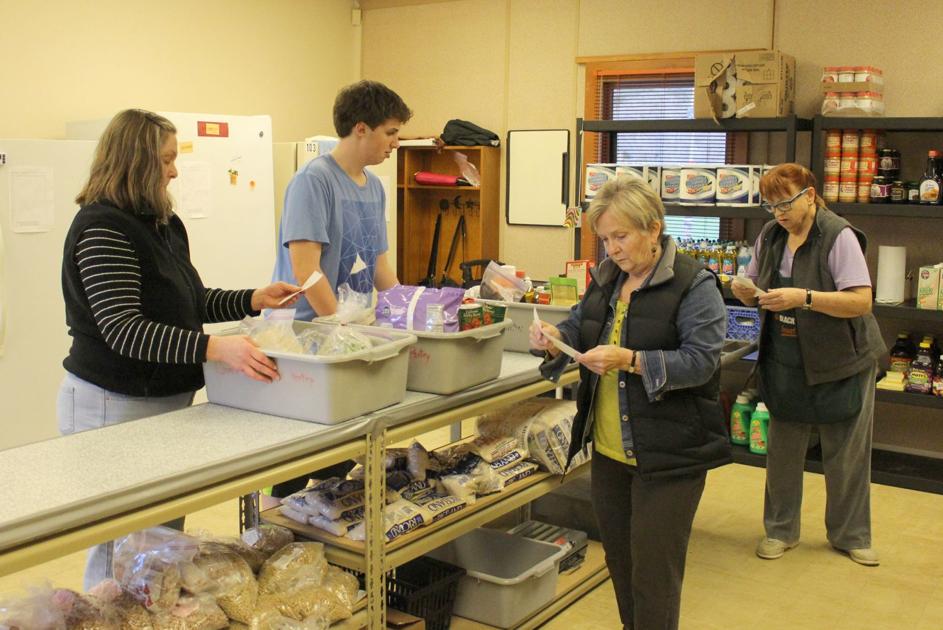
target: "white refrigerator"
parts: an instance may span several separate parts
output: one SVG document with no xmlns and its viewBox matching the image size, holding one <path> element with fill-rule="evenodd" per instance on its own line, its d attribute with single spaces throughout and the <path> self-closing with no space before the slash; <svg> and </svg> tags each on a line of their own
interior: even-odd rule
<svg viewBox="0 0 943 630">
<path fill-rule="evenodd" d="M 5 156 L 5 164 L 0 164 L 0 388 L 0 449 L 57 436 L 56 395 L 63 374 L 62 361 L 69 348 L 60 280 L 64 238 L 77 208 L 73 200 L 86 181 L 96 141 L 108 120 L 69 124 L 68 135 L 76 140 L 0 140 L 0 155 Z M 192 259 L 207 287 L 246 288 L 268 285 L 274 263 L 275 225 L 271 122 L 269 116 L 234 116 L 164 113 L 177 127 L 180 146 L 177 166 L 180 174 L 170 187 L 189 235 Z"/>
</svg>

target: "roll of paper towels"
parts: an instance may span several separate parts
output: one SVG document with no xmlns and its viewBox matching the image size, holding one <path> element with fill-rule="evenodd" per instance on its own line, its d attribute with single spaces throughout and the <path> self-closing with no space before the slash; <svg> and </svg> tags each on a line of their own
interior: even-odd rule
<svg viewBox="0 0 943 630">
<path fill-rule="evenodd" d="M 905 291 L 906 261 L 906 247 L 892 246 L 880 246 L 878 257 L 877 284 L 875 301 L 879 303 L 890 304 L 898 304 L 904 301 Z"/>
</svg>

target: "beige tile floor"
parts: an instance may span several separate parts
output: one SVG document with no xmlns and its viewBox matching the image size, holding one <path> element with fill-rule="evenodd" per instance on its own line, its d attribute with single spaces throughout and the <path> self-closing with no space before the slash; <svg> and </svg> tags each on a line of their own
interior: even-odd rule
<svg viewBox="0 0 943 630">
<path fill-rule="evenodd" d="M 784 629 L 807 630 L 940 630 L 943 626 L 943 496 L 876 485 L 871 489 L 875 546 L 881 553 L 882 565 L 877 568 L 862 567 L 830 549 L 826 543 L 823 520 L 825 498 L 822 476 L 806 474 L 802 544 L 777 561 L 762 561 L 753 555 L 753 546 L 762 533 L 761 522 L 764 470 L 733 464 L 712 472 L 696 519 L 690 545 L 682 607 L 682 628 L 694 630 Z M 546 630 L 603 630 L 620 628 L 610 582 L 606 582 L 546 624 Z M 60 587 L 80 588 L 85 554 L 77 553 L 0 579 L 0 594 L 45 579 Z M 237 505 L 234 500 L 188 516 L 187 529 L 206 529 L 222 535 L 237 533 Z M 422 440 L 429 448 L 447 442 L 447 432 L 439 432 Z"/>
</svg>

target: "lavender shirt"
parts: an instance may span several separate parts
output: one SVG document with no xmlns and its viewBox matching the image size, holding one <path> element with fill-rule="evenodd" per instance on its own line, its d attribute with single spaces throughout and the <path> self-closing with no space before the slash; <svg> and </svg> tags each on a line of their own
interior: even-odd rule
<svg viewBox="0 0 943 630">
<path fill-rule="evenodd" d="M 856 287 L 868 287 L 872 286 L 865 258 L 857 238 L 851 228 L 846 227 L 840 232 L 829 253 L 828 258 L 829 270 L 838 291 Z M 758 263 L 761 246 L 759 236 L 754 244 L 754 254 L 747 267 L 746 273 L 755 283 L 758 279 Z M 788 246 L 784 248 L 779 270 L 780 274 L 784 277 L 791 277 L 794 254 Z M 769 287 L 759 287 L 764 290 Z"/>
</svg>

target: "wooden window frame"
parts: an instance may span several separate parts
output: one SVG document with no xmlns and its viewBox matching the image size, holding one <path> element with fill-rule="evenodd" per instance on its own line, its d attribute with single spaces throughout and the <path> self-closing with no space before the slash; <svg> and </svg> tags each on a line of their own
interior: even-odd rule
<svg viewBox="0 0 943 630">
<path fill-rule="evenodd" d="M 591 57 L 577 57 L 576 63 L 585 67 L 584 102 L 584 120 L 598 120 L 605 113 L 598 110 L 600 105 L 597 99 L 601 79 L 608 76 L 619 75 L 680 74 L 694 74 L 695 56 L 702 54 L 716 54 L 720 52 L 743 52 L 739 50 L 732 51 L 708 51 L 664 53 Z M 606 147 L 601 139 L 602 134 L 584 132 L 582 152 L 584 164 L 578 165 L 577 182 L 582 183 L 584 165 L 599 159 Z M 735 149 L 728 154 L 728 163 L 745 163 L 747 159 L 747 133 L 736 133 L 729 144 Z M 580 245 L 580 252 L 596 252 L 598 239 L 585 221 L 581 230 Z M 736 233 L 738 229 L 728 226 L 728 232 Z"/>
</svg>

